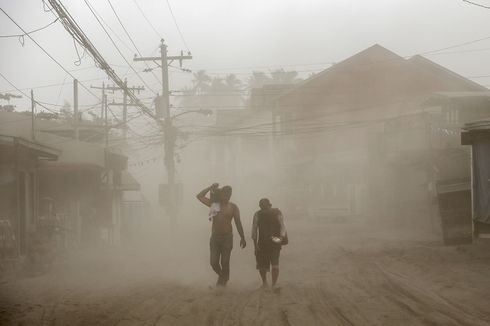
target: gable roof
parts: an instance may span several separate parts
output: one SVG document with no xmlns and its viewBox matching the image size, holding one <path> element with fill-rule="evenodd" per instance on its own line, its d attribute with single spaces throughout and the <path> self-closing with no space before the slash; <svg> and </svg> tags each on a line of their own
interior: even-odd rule
<svg viewBox="0 0 490 326">
<path fill-rule="evenodd" d="M 466 91 L 488 91 L 487 88 L 475 82 L 452 71 L 424 57 L 420 55 L 416 55 L 407 60 L 407 61 L 414 64 L 418 66 L 422 69 L 427 73 L 431 73 L 440 77 L 443 77 L 456 82 L 460 83 L 468 88 Z"/>
<path fill-rule="evenodd" d="M 378 44 L 377 44 L 365 49 L 350 57 L 338 63 L 333 64 L 332 66 L 308 78 L 289 91 L 284 93 L 281 97 L 287 95 L 314 83 L 322 79 L 327 78 L 343 69 L 351 67 L 372 65 L 373 64 L 378 64 L 391 61 L 394 62 L 404 60 L 404 58 Z"/>
<path fill-rule="evenodd" d="M 308 106 L 312 103 L 322 103 L 322 101 L 333 101 L 342 102 L 342 96 L 352 99 L 357 96 L 365 96 L 373 102 L 385 100 L 385 97 L 393 96 L 405 97 L 403 96 L 414 94 L 413 98 L 430 96 L 434 91 L 486 91 L 486 88 L 435 63 L 419 55 L 410 58 L 402 57 L 378 44 L 374 45 L 307 79 L 294 88 L 278 97 L 279 102 L 302 103 Z"/>
</svg>

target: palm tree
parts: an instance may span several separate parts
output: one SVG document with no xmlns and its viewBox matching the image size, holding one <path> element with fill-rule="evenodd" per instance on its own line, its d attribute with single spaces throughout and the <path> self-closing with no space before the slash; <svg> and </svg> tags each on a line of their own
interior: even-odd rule
<svg viewBox="0 0 490 326">
<path fill-rule="evenodd" d="M 236 75 L 232 74 L 230 74 L 226 76 L 224 81 L 225 83 L 226 89 L 229 91 L 237 91 L 242 84 L 242 81 L 237 78 Z"/>
<path fill-rule="evenodd" d="M 212 81 L 211 77 L 207 74 L 205 70 L 200 70 L 193 74 L 194 78 L 193 83 L 193 87 L 195 91 L 196 95 L 207 91 Z"/>
<path fill-rule="evenodd" d="M 198 107 L 207 108 L 234 107 L 239 106 L 242 102 L 241 94 L 239 93 L 242 82 L 233 74 L 228 75 L 224 78 L 220 77 L 215 77 L 211 78 L 204 70 L 198 70 L 194 75 L 193 86 L 182 89 L 182 97 L 179 104 L 184 107 Z"/>
<path fill-rule="evenodd" d="M 223 78 L 219 77 L 214 77 L 211 82 L 210 85 L 208 92 L 211 93 L 216 93 L 225 91 L 226 86 Z"/>
<path fill-rule="evenodd" d="M 253 73 L 252 71 L 252 76 L 247 81 L 249 88 L 259 88 L 263 87 L 263 85 L 268 83 L 272 80 L 271 79 L 266 73 L 259 71 L 254 71 Z"/>
<path fill-rule="evenodd" d="M 298 82 L 301 80 L 298 76 L 298 72 L 294 71 L 285 71 L 285 70 L 281 68 L 270 72 L 270 74 L 272 78 L 272 83 L 277 84 L 293 84 Z"/>
</svg>

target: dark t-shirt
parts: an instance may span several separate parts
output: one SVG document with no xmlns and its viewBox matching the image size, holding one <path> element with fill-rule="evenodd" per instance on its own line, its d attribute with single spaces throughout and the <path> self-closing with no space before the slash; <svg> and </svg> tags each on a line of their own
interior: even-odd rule
<svg viewBox="0 0 490 326">
<path fill-rule="evenodd" d="M 282 213 L 277 209 L 272 208 L 267 210 L 261 210 L 257 212 L 258 241 L 259 246 L 269 245 L 273 244 L 271 237 L 281 237 L 281 224 L 278 216 Z"/>
</svg>

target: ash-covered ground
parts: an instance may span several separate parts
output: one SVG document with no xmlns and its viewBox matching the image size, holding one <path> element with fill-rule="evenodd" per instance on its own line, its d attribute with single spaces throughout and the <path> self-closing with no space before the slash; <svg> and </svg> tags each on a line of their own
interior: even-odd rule
<svg viewBox="0 0 490 326">
<path fill-rule="evenodd" d="M 0 285 L 0 324 L 6 325 L 272 325 L 490 325 L 490 244 L 481 241 L 469 246 L 444 247 L 436 236 L 371 229 L 352 223 L 337 224 L 301 221 L 288 221 L 290 244 L 282 249 L 281 260 L 280 290 L 274 292 L 261 290 L 259 277 L 255 267 L 252 244 L 243 250 L 239 248 L 236 237 L 232 258 L 230 283 L 224 291 L 213 288 L 215 277 L 208 263 L 208 230 L 189 231 L 188 236 L 176 235 L 148 241 L 137 248 L 129 247 L 82 250 L 53 264 L 47 271 L 38 275 L 4 273 Z"/>
</svg>

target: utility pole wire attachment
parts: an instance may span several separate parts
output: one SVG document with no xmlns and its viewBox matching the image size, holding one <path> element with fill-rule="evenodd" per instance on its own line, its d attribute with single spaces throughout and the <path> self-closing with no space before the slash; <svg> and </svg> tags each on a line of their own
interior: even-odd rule
<svg viewBox="0 0 490 326">
<path fill-rule="evenodd" d="M 0 38 L 7 38 L 18 37 L 19 39 L 20 44 L 23 46 L 25 45 L 24 37 L 28 35 L 32 34 L 45 29 L 56 23 L 59 19 L 57 17 L 55 20 L 44 26 L 31 31 L 20 34 L 4 35 L 0 35 Z"/>
<path fill-rule="evenodd" d="M 48 52 L 27 32 L 9 15 L 7 13 L 4 9 L 0 7 L 0 10 L 27 36 L 53 61 L 64 71 L 74 79 L 76 79 L 76 77 L 69 71 L 57 60 Z M 84 89 L 89 93 L 96 98 L 98 98 L 94 93 L 90 91 L 91 90 L 82 84 L 81 84 Z M 59 15 L 59 20 L 63 22 L 63 19 Z"/>
<path fill-rule="evenodd" d="M 55 11 L 61 22 L 69 34 L 82 46 L 89 52 L 98 66 L 105 71 L 109 78 L 111 78 L 127 95 L 145 114 L 153 119 L 161 126 L 161 121 L 152 113 L 150 109 L 143 104 L 139 98 L 135 96 L 132 90 L 128 89 L 123 81 L 115 72 L 95 47 L 63 5 L 57 0 L 48 0 L 51 6 L 53 11 Z"/>
</svg>

